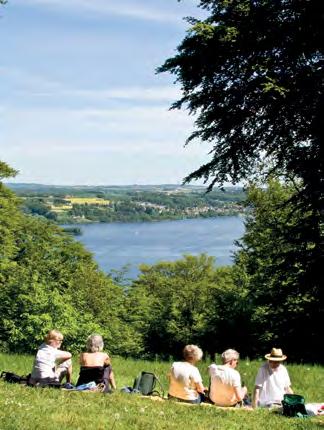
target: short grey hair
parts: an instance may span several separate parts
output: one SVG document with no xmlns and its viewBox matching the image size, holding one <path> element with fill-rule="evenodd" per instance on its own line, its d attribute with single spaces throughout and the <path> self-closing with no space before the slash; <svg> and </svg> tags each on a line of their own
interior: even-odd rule
<svg viewBox="0 0 324 430">
<path fill-rule="evenodd" d="M 223 364 L 224 364 L 231 361 L 231 360 L 235 360 L 239 359 L 239 354 L 236 350 L 232 349 L 227 349 L 227 350 L 223 352 L 221 356 Z"/>
<path fill-rule="evenodd" d="M 87 339 L 86 345 L 87 351 L 88 352 L 99 352 L 103 350 L 104 344 L 102 336 L 97 334 L 93 334 L 95 335 L 90 335 Z"/>
<path fill-rule="evenodd" d="M 186 361 L 192 360 L 193 359 L 197 361 L 201 360 L 202 356 L 203 356 L 203 352 L 200 347 L 199 347 L 195 345 L 186 345 L 183 350 L 183 356 Z"/>
</svg>

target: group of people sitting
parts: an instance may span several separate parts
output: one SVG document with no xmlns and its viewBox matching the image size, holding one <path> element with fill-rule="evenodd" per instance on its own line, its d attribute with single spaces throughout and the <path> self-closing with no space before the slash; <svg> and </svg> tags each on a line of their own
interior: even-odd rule
<svg viewBox="0 0 324 430">
<path fill-rule="evenodd" d="M 223 352 L 221 365 L 211 364 L 208 368 L 210 379 L 209 387 L 204 386 L 201 375 L 195 364 L 202 359 L 203 353 L 197 345 L 186 345 L 183 351 L 183 361 L 174 362 L 168 375 L 169 379 L 168 398 L 187 403 L 197 404 L 207 400 L 218 406 L 234 406 L 242 404 L 248 404 L 248 391 L 246 386 L 242 384 L 240 374 L 236 369 L 239 359 L 239 353 L 231 348 Z M 48 386 L 54 384 L 60 384 L 65 377 L 67 384 L 71 384 L 72 374 L 72 353 L 60 349 L 63 339 L 63 334 L 56 330 L 51 330 L 47 334 L 42 345 L 38 349 L 34 362 L 29 382 L 31 385 L 42 386 Z M 270 407 L 276 405 L 280 405 L 285 393 L 293 393 L 289 376 L 287 370 L 281 363 L 287 358 L 280 349 L 273 348 L 270 354 L 265 355 L 267 362 L 261 366 L 256 377 L 252 406 Z M 86 352 L 81 353 L 79 359 L 80 371 L 76 386 L 78 386 L 92 382 L 103 385 L 105 393 L 117 389 L 109 355 L 103 351 L 104 345 L 102 337 L 98 335 L 90 335 L 86 343 Z"/>
<path fill-rule="evenodd" d="M 239 361 L 239 353 L 232 349 L 228 349 L 221 354 L 222 361 L 221 365 L 212 364 L 208 367 L 208 371 L 210 379 L 209 387 L 204 386 L 199 370 L 195 365 L 202 358 L 203 354 L 202 350 L 196 345 L 186 345 L 183 351 L 183 361 L 173 363 L 169 375 L 169 386 L 168 397 L 184 402 L 191 403 L 200 403 L 205 401 L 207 392 L 209 401 L 218 406 L 229 407 L 239 405 L 251 405 L 251 402 L 248 397 L 248 391 L 246 386 L 242 384 L 240 375 L 236 368 Z M 257 374 L 255 384 L 252 403 L 253 407 L 270 407 L 281 404 L 284 394 L 288 393 L 292 394 L 291 384 L 287 369 L 281 364 L 287 357 L 283 354 L 281 349 L 272 348 L 271 353 L 265 355 L 267 362 L 262 365 Z"/>
<path fill-rule="evenodd" d="M 61 350 L 60 348 L 63 341 L 63 337 L 62 333 L 56 330 L 50 330 L 45 337 L 44 342 L 38 349 L 34 362 L 29 382 L 31 385 L 40 386 L 49 386 L 61 383 L 66 378 L 66 384 L 71 384 L 72 374 L 72 356 L 70 352 Z M 88 337 L 86 344 L 86 352 L 81 353 L 79 358 L 80 368 L 80 372 L 76 386 L 78 386 L 89 383 L 93 381 L 97 384 L 103 384 L 106 392 L 116 389 L 116 384 L 114 374 L 112 370 L 111 361 L 109 355 L 103 351 L 104 345 L 101 335 L 92 335 Z"/>
</svg>

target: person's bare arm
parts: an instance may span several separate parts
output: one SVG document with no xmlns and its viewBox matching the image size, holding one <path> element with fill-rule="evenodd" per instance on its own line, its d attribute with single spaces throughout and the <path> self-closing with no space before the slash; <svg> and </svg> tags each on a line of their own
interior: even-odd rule
<svg viewBox="0 0 324 430">
<path fill-rule="evenodd" d="M 252 407 L 255 408 L 258 406 L 260 394 L 260 387 L 256 386 L 255 387 L 253 395 Z"/>
<path fill-rule="evenodd" d="M 288 394 L 293 394 L 293 390 L 292 390 L 291 386 L 290 386 L 286 388 L 285 392 Z"/>
<path fill-rule="evenodd" d="M 197 382 L 199 383 L 196 383 L 196 389 L 198 393 L 200 393 L 204 394 L 204 393 L 206 389 L 206 387 L 204 387 L 204 386 L 201 382 Z"/>
<path fill-rule="evenodd" d="M 72 354 L 70 352 L 64 351 L 60 351 L 60 353 L 58 357 L 57 358 L 57 362 L 59 363 L 63 363 L 63 362 L 72 358 Z"/>
<path fill-rule="evenodd" d="M 234 387 L 235 397 L 236 395 L 237 402 L 241 402 L 243 400 L 244 396 L 242 392 L 242 388 L 240 387 Z"/>
<path fill-rule="evenodd" d="M 106 357 L 104 359 L 104 365 L 111 365 L 111 360 L 108 354 L 106 354 Z"/>
<path fill-rule="evenodd" d="M 113 389 L 116 390 L 117 386 L 116 385 L 115 377 L 113 372 L 112 370 L 109 377 L 109 381 Z"/>
</svg>

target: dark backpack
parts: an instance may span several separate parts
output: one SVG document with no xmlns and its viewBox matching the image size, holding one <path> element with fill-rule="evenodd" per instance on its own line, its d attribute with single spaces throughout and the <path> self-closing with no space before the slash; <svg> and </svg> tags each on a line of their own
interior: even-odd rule
<svg viewBox="0 0 324 430">
<path fill-rule="evenodd" d="M 133 390 L 137 390 L 134 392 L 139 392 L 143 395 L 155 395 L 164 396 L 164 391 L 162 385 L 159 380 L 157 376 L 153 373 L 143 371 L 135 378 L 133 386 Z M 161 393 L 155 389 L 157 383 L 158 383 L 162 392 L 163 393 Z"/>
<path fill-rule="evenodd" d="M 283 399 L 282 402 L 282 414 L 288 417 L 302 417 L 307 416 L 307 412 L 305 406 L 305 400 L 303 396 L 296 394 L 285 394 Z"/>
<path fill-rule="evenodd" d="M 24 385 L 28 385 L 28 380 L 29 382 L 30 375 L 25 375 L 21 376 L 12 372 L 3 371 L 0 376 L 0 378 L 7 382 L 12 383 L 16 383 Z"/>
</svg>

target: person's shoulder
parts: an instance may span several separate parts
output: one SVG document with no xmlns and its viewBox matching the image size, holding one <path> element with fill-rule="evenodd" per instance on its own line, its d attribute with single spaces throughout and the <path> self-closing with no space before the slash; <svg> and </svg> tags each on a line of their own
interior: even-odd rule
<svg viewBox="0 0 324 430">
<path fill-rule="evenodd" d="M 282 369 L 280 370 L 288 373 L 288 369 L 287 368 L 284 364 L 280 364 L 279 369 Z"/>
<path fill-rule="evenodd" d="M 199 370 L 198 369 L 194 364 L 188 362 L 184 362 L 186 367 L 192 370 L 197 370 L 195 369 Z"/>
<path fill-rule="evenodd" d="M 49 346 L 50 345 L 45 344 L 47 343 L 42 343 L 38 348 L 38 350 L 43 349 Z"/>
<path fill-rule="evenodd" d="M 189 363 L 185 361 L 178 361 L 172 363 L 171 369 L 175 370 L 177 372 L 190 372 L 196 366 L 194 366 Z"/>
<path fill-rule="evenodd" d="M 45 344 L 47 343 L 43 343 L 38 347 L 37 351 L 37 355 L 46 353 L 47 355 L 48 351 L 51 351 L 51 349 L 50 345 Z"/>
<path fill-rule="evenodd" d="M 214 363 L 212 363 L 212 364 L 208 366 L 208 370 L 211 371 L 216 371 L 218 369 L 218 365 L 217 365 Z"/>
<path fill-rule="evenodd" d="M 269 369 L 269 364 L 268 362 L 264 362 L 264 364 L 263 362 L 259 368 L 259 370 L 265 370 Z"/>
<path fill-rule="evenodd" d="M 105 352 L 100 352 L 100 355 L 103 357 L 110 358 L 109 354 Z"/>
<path fill-rule="evenodd" d="M 38 350 L 39 351 L 43 351 L 47 353 L 55 353 L 57 350 L 58 349 L 54 347 L 51 345 L 46 343 L 42 343 L 44 344 L 41 344 Z"/>
<path fill-rule="evenodd" d="M 230 368 L 228 369 L 232 372 L 229 373 L 233 373 L 232 374 L 237 376 L 238 375 L 239 377 L 240 374 L 238 370 L 236 369 Z"/>
</svg>

